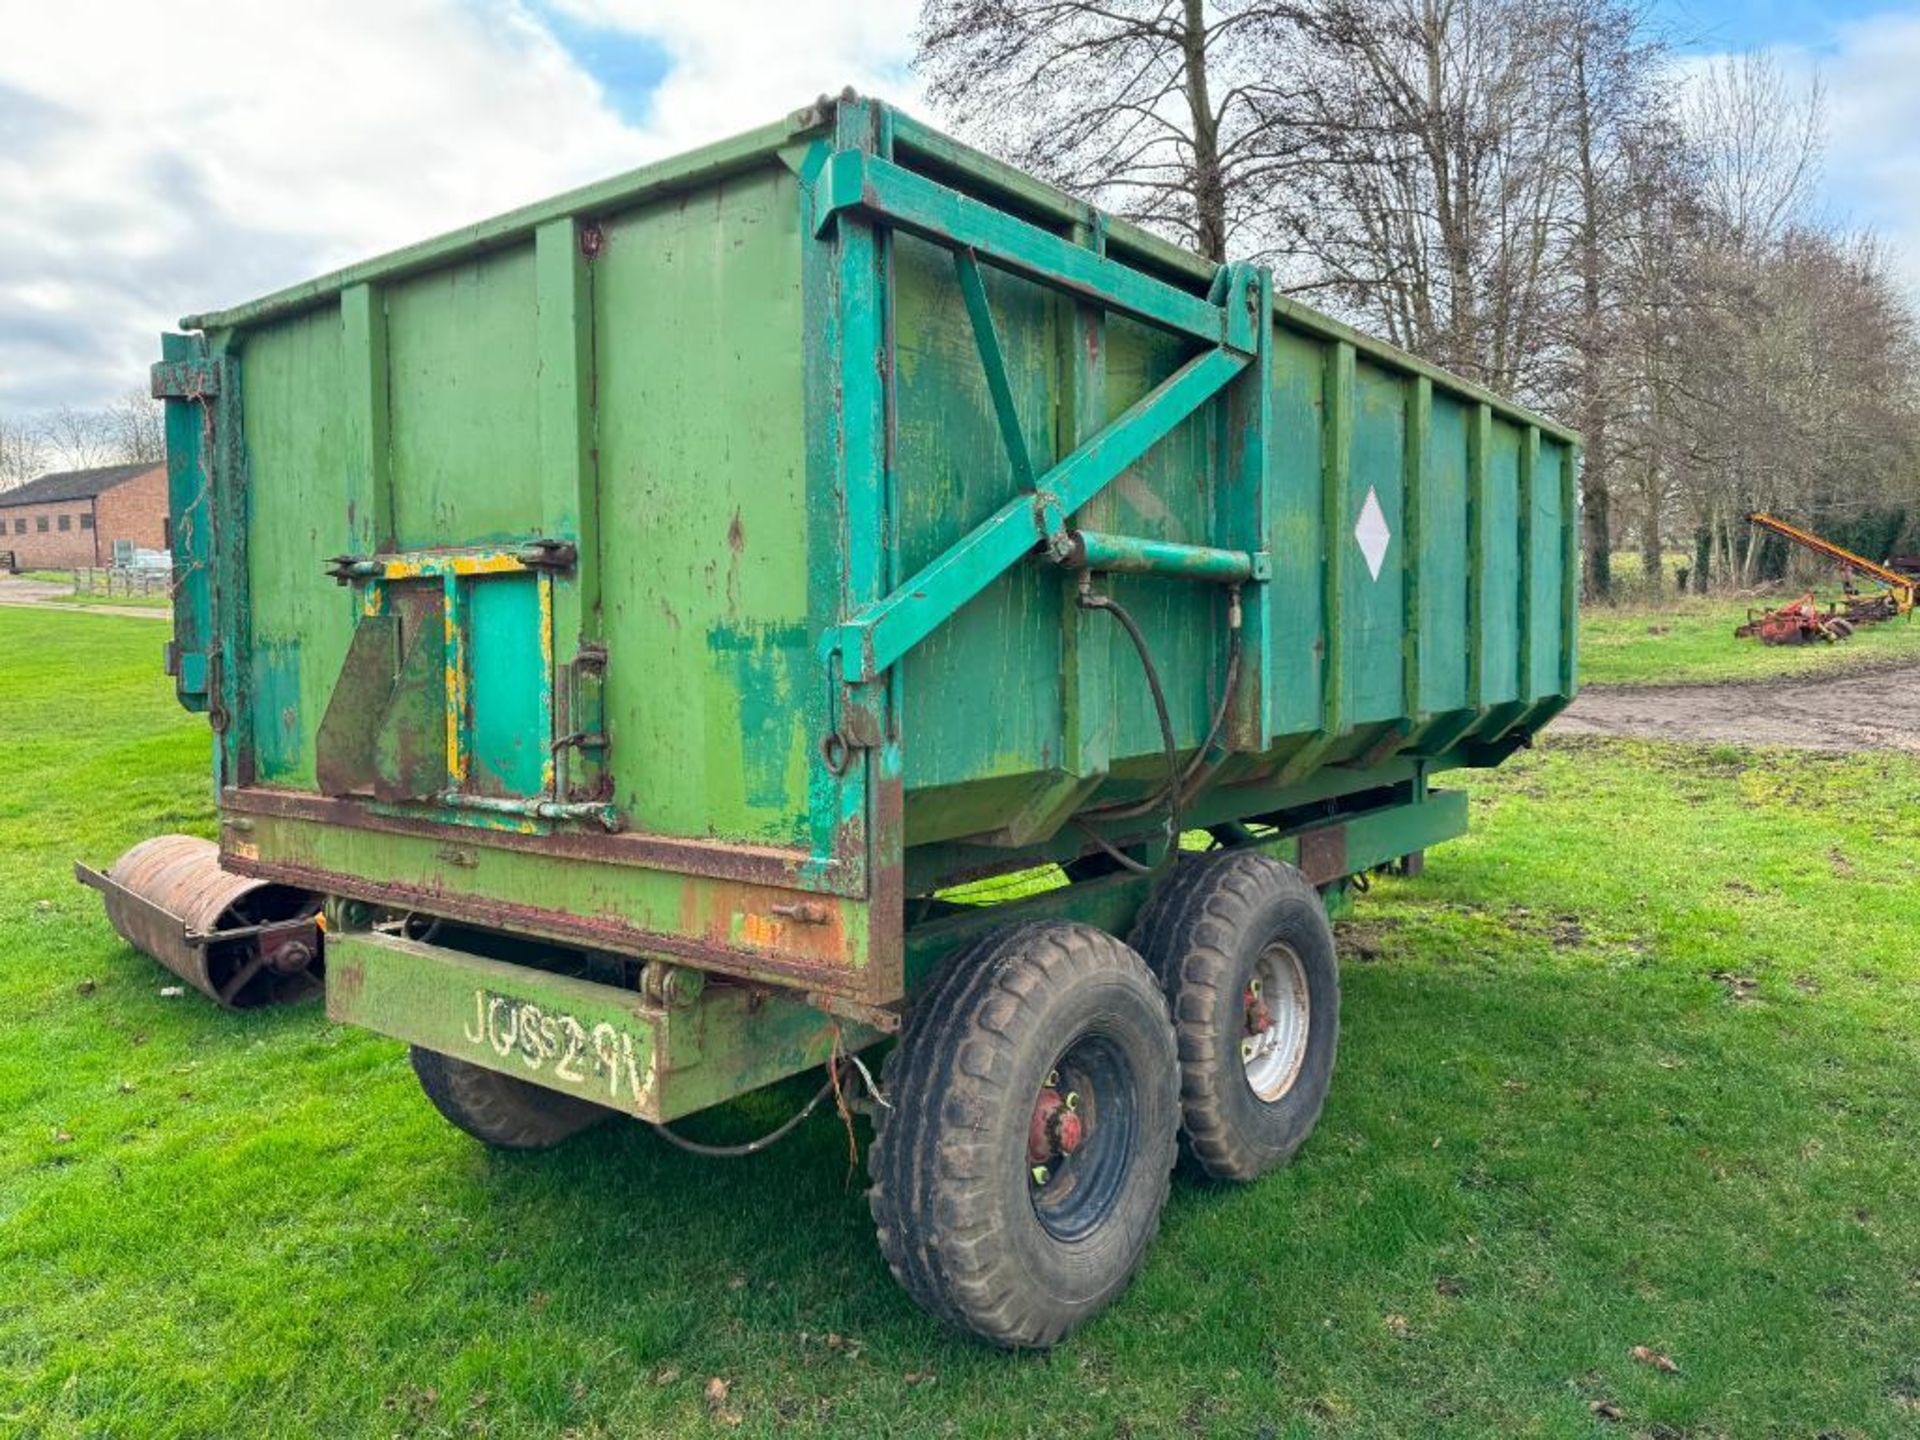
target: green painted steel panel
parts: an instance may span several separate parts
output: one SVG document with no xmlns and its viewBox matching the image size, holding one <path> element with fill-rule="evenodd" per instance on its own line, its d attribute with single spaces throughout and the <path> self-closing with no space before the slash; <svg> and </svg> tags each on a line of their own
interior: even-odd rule
<svg viewBox="0 0 1920 1440">
<path fill-rule="evenodd" d="M 1402 558 L 1407 528 L 1404 509 L 1406 410 L 1410 388 L 1405 379 L 1364 363 L 1357 366 L 1352 466 L 1346 519 L 1335 541 L 1350 550 L 1343 572 L 1342 620 L 1347 629 L 1345 714 L 1352 723 L 1398 719 L 1404 712 L 1402 656 L 1405 624 Z M 1376 573 L 1371 569 L 1358 535 L 1369 496 L 1375 500 L 1388 538 Z"/>
<path fill-rule="evenodd" d="M 537 534 L 540 528 L 537 319 L 533 247 L 522 246 L 414 277 L 388 288 L 385 294 L 394 534 L 400 550 L 504 542 Z"/>
<path fill-rule="evenodd" d="M 1487 598 L 1481 639 L 1483 703 L 1491 704 L 1520 698 L 1520 657 L 1519 604 L 1521 573 L 1519 538 L 1519 432 L 1512 427 L 1495 424 L 1489 467 L 1489 510 L 1488 545 L 1482 561 Z"/>
<path fill-rule="evenodd" d="M 1004 449 L 950 254 L 909 236 L 893 245 L 895 360 L 894 438 L 899 570 L 909 575 L 930 562 L 1019 491 Z M 907 785 L 926 788 L 1029 770 L 1060 728 L 1059 652 L 1064 595 L 1057 574 L 1026 566 L 973 600 L 911 652 L 902 669 L 903 727 L 913 738 L 904 755 Z M 1051 400 L 1058 386 L 1054 304 L 1040 287 L 990 268 L 982 275 L 1002 345 L 1013 402 L 1033 464 L 1043 469 L 1057 459 Z M 959 706 L 944 677 L 965 674 L 968 703 Z"/>
<path fill-rule="evenodd" d="M 1113 575 L 1104 587 L 1134 614 L 1163 673 L 1184 677 L 1167 690 L 1175 733 L 1184 748 L 1198 744 L 1205 733 L 1224 662 L 1223 612 L 1213 587 L 1136 575 Z M 1182 424 L 1110 486 L 1104 527 L 1112 532 L 1177 542 L 1217 534 L 1214 515 L 1219 469 L 1218 429 L 1221 416 L 1217 402 Z M 1172 374 L 1193 348 L 1137 323 L 1121 319 L 1108 324 L 1106 372 L 1110 412 L 1116 414 Z M 1109 676 L 1115 716 L 1113 752 L 1117 763 L 1131 756 L 1157 756 L 1163 747 L 1157 718 L 1133 648 L 1116 634 Z M 1074 616 L 1079 625 L 1112 627 L 1106 616 Z"/>
<path fill-rule="evenodd" d="M 471 749 L 470 791 L 488 796 L 532 796 L 542 793 L 553 739 L 550 716 L 551 672 L 547 663 L 546 618 L 537 577 L 528 574 L 486 578 L 470 586 L 467 600 L 470 691 L 468 723 Z"/>
<path fill-rule="evenodd" d="M 1562 516 L 1562 467 L 1567 463 L 1564 450 L 1542 444 L 1533 479 L 1533 517 L 1529 541 L 1532 554 L 1529 603 L 1530 655 L 1529 699 L 1559 694 L 1561 681 L 1564 619 L 1561 597 L 1565 558 L 1563 523 L 1572 523 L 1574 517 Z"/>
<path fill-rule="evenodd" d="M 351 597 L 325 577 L 326 559 L 349 547 L 347 424 L 338 402 L 342 381 L 341 331 L 338 310 L 327 307 L 249 335 L 241 355 L 249 399 L 243 411 L 251 507 L 248 552 L 252 601 L 251 652 L 255 761 L 259 783 L 298 789 L 314 785 L 314 736 L 354 631 L 355 615 Z"/>
<path fill-rule="evenodd" d="M 637 830 L 800 845 L 809 833 L 808 775 L 815 743 L 828 727 L 816 643 L 828 617 L 815 612 L 809 593 L 809 566 L 822 506 L 810 504 L 805 458 L 799 187 L 791 172 L 771 163 L 708 190 L 607 218 L 592 273 L 601 529 L 601 619 L 609 655 L 606 701 L 617 803 Z"/>
<path fill-rule="evenodd" d="M 1465 407 L 1456 398 L 1437 393 L 1433 396 L 1426 467 L 1423 473 L 1423 523 L 1418 563 L 1427 582 L 1421 586 L 1420 657 L 1420 710 L 1431 715 L 1468 706 L 1468 606 L 1464 558 L 1467 553 L 1467 439 Z"/>
<path fill-rule="evenodd" d="M 1321 659 L 1325 621 L 1322 580 L 1325 558 L 1322 527 L 1323 484 L 1321 457 L 1324 410 L 1324 343 L 1283 324 L 1276 327 L 1274 339 L 1274 394 L 1269 451 L 1274 479 L 1270 537 L 1273 567 L 1271 587 L 1274 616 L 1271 656 L 1276 735 L 1298 734 L 1315 728 L 1323 705 Z"/>
</svg>

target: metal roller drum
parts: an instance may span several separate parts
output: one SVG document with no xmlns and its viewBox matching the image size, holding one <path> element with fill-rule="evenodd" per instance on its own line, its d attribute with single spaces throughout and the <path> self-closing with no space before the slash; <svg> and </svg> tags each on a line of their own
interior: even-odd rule
<svg viewBox="0 0 1920 1440">
<path fill-rule="evenodd" d="M 102 893 L 110 923 L 123 938 L 225 1008 L 243 1009 L 293 1001 L 319 992 L 323 985 L 320 897 L 306 890 L 233 875 L 221 868 L 217 844 L 197 837 L 165 834 L 142 842 L 123 854 L 105 874 L 76 862 L 75 878 Z"/>
</svg>

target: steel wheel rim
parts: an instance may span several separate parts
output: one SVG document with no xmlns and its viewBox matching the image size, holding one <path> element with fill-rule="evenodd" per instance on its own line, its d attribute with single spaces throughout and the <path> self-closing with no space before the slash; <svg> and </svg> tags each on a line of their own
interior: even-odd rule
<svg viewBox="0 0 1920 1440">
<path fill-rule="evenodd" d="M 1139 1097 L 1134 1072 L 1122 1048 L 1108 1037 L 1096 1033 L 1082 1036 L 1069 1045 L 1049 1073 L 1043 1088 L 1073 1094 L 1076 1112 L 1085 1130 L 1071 1154 L 1052 1153 L 1038 1165 L 1029 1151 L 1029 1200 L 1042 1229 L 1055 1241 L 1070 1243 L 1085 1239 L 1110 1216 L 1126 1187 L 1137 1147 Z"/>
<path fill-rule="evenodd" d="M 1272 1104 L 1285 1096 L 1297 1081 L 1306 1059 L 1310 1026 L 1310 997 L 1305 969 L 1294 949 L 1277 941 L 1260 953 L 1248 981 L 1239 1054 L 1247 1083 L 1259 1100 Z"/>
</svg>

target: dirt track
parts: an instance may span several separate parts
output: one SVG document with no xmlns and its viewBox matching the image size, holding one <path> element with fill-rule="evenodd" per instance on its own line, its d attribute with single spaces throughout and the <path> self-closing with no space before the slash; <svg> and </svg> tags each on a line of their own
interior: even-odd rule
<svg viewBox="0 0 1920 1440">
<path fill-rule="evenodd" d="M 1920 753 L 1920 665 L 1859 671 L 1816 681 L 1801 678 L 1719 685 L 1584 689 L 1552 727 L 1554 733 L 1668 740 L 1694 740 L 1846 751 L 1881 749 Z"/>
<path fill-rule="evenodd" d="M 161 607 L 148 607 L 60 603 L 58 598 L 73 593 L 67 585 L 0 575 L 0 605 L 17 605 L 38 609 L 113 615 L 135 618 L 171 620 L 171 610 Z"/>
</svg>

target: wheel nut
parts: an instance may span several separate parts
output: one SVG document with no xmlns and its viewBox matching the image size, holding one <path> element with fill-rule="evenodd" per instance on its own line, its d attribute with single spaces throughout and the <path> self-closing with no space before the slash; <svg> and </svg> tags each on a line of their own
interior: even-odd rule
<svg viewBox="0 0 1920 1440">
<path fill-rule="evenodd" d="M 1032 1168 L 1031 1175 L 1035 1184 L 1044 1186 L 1047 1182 L 1050 1174 L 1048 1167 L 1043 1165 L 1037 1165 Z"/>
</svg>

